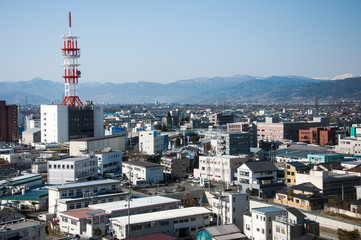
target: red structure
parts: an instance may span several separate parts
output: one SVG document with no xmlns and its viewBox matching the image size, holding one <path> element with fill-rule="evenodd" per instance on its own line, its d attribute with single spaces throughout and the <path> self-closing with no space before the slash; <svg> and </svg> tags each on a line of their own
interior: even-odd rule
<svg viewBox="0 0 361 240">
<path fill-rule="evenodd" d="M 299 130 L 299 142 L 304 142 L 312 144 L 315 144 L 323 146 L 328 144 L 332 145 L 336 144 L 336 130 L 338 130 L 338 127 L 319 127 L 317 128 L 311 128 L 307 130 Z"/>
<path fill-rule="evenodd" d="M 6 101 L 0 101 L 0 143 L 1 141 L 8 142 L 12 142 L 18 140 L 18 110 L 17 105 L 6 105 Z"/>
<path fill-rule="evenodd" d="M 79 65 L 78 60 L 80 57 L 80 50 L 77 45 L 77 40 L 79 37 L 71 35 L 71 14 L 69 11 L 69 35 L 63 35 L 62 37 L 64 40 L 64 45 L 62 49 L 62 56 L 64 60 L 63 67 L 64 65 L 64 73 L 63 77 L 65 81 L 65 96 L 61 104 L 62 105 L 69 105 L 70 107 L 79 106 L 83 105 L 81 101 L 78 96 L 78 82 L 81 73 L 78 69 Z"/>
</svg>

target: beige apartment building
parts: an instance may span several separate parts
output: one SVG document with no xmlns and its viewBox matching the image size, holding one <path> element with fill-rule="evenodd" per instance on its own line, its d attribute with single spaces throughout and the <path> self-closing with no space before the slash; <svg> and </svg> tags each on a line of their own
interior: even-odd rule
<svg viewBox="0 0 361 240">
<path fill-rule="evenodd" d="M 237 172 L 237 168 L 243 164 L 244 162 L 248 161 L 249 158 L 245 156 L 242 157 L 238 156 L 223 155 L 221 156 L 199 156 L 199 168 L 194 170 L 194 177 L 205 177 L 211 181 L 230 182 L 236 180 L 235 173 Z"/>
</svg>

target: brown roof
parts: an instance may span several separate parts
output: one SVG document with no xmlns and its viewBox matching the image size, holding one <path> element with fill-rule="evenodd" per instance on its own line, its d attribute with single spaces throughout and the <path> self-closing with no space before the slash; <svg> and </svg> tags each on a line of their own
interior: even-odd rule
<svg viewBox="0 0 361 240">
<path fill-rule="evenodd" d="M 88 208 L 83 208 L 79 209 L 73 210 L 68 211 L 60 212 L 60 214 L 68 216 L 74 218 L 79 219 L 83 219 L 87 217 L 87 213 L 95 210 L 96 209 Z M 94 214 L 94 216 L 99 216 L 105 214 L 103 213 L 96 213 L 98 214 Z"/>
<path fill-rule="evenodd" d="M 129 161 L 127 162 L 123 162 L 123 163 L 131 165 L 143 167 L 147 168 L 156 167 L 164 167 L 161 165 L 149 162 L 139 161 Z"/>
<path fill-rule="evenodd" d="M 360 174 L 361 170 L 361 165 L 359 165 L 357 166 L 352 168 L 345 171 L 354 172 L 359 172 Z"/>
<path fill-rule="evenodd" d="M 124 135 L 110 135 L 106 136 L 92 137 L 85 138 L 73 139 L 69 140 L 71 141 L 94 141 L 106 139 L 121 137 L 124 137 Z"/>
</svg>

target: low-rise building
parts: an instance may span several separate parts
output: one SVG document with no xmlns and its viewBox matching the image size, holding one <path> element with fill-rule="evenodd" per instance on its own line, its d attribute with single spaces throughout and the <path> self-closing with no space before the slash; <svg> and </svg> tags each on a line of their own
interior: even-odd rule
<svg viewBox="0 0 361 240">
<path fill-rule="evenodd" d="M 278 168 L 274 164 L 269 161 L 250 161 L 242 164 L 237 170 L 237 180 L 241 187 L 242 192 L 248 192 L 252 195 L 261 198 L 273 197 L 278 190 L 282 189 L 285 185 L 282 181 L 278 179 L 277 174 Z"/>
<path fill-rule="evenodd" d="M 10 239 L 24 239 L 41 240 L 45 239 L 45 229 L 47 225 L 48 224 L 37 221 L 33 221 L 35 220 L 20 218 L 22 219 L 18 219 L 6 222 L 0 223 L 0 238 L 1 240 Z"/>
<path fill-rule="evenodd" d="M 325 198 L 326 197 L 332 195 L 354 195 L 356 192 L 355 187 L 361 184 L 360 176 L 356 173 L 348 172 L 344 172 L 343 174 L 332 171 L 325 171 L 321 170 L 316 166 L 315 168 L 309 171 L 309 173 L 296 173 L 296 184 L 300 184 L 304 183 L 311 182 L 318 188 Z"/>
<path fill-rule="evenodd" d="M 128 194 L 127 192 L 121 192 L 120 181 L 116 180 L 107 179 L 105 180 L 97 180 L 85 182 L 76 183 L 72 183 L 54 186 L 48 186 L 45 188 L 49 189 L 49 204 L 48 213 L 54 213 L 66 211 L 74 209 L 84 208 L 91 204 L 110 202 L 117 201 L 125 199 Z"/>
<path fill-rule="evenodd" d="M 67 158 L 65 159 L 48 161 L 48 169 L 47 184 L 61 184 L 77 182 L 86 181 L 92 180 L 97 178 L 98 174 L 98 161 L 96 157 L 92 156 L 83 156 L 79 157 Z"/>
<path fill-rule="evenodd" d="M 323 208 L 324 199 L 320 193 L 320 189 L 311 183 L 309 182 L 301 184 L 297 185 L 294 185 L 290 187 L 286 187 L 277 192 L 274 201 L 281 204 L 299 208 L 306 210 L 319 210 Z"/>
<path fill-rule="evenodd" d="M 74 210 L 65 211 L 58 214 L 59 218 L 59 226 L 61 231 L 71 234 L 85 235 L 91 238 L 92 234 L 90 230 L 98 228 L 101 229 L 103 234 L 108 232 L 109 228 L 104 229 L 104 226 L 108 226 L 109 218 L 128 216 L 128 211 L 130 215 L 140 214 L 154 212 L 164 211 L 174 209 L 179 209 L 181 201 L 175 199 L 159 196 L 154 196 L 150 197 L 136 198 L 131 199 L 128 210 L 128 200 L 124 200 L 104 203 L 89 205 L 88 207 Z M 98 218 L 90 222 L 88 219 L 92 217 Z"/>
<path fill-rule="evenodd" d="M 355 137 L 341 138 L 341 136 L 339 136 L 338 143 L 339 144 L 335 146 L 335 152 L 343 154 L 360 155 L 361 155 L 361 139 Z"/>
<path fill-rule="evenodd" d="M 121 173 L 122 167 L 122 151 L 111 151 L 109 148 L 108 150 L 104 150 L 100 152 L 96 152 L 95 155 L 98 159 L 98 173 L 102 175 L 106 173 L 113 173 L 117 172 Z"/>
<path fill-rule="evenodd" d="M 331 162 L 342 162 L 344 159 L 344 155 L 342 154 L 327 153 L 324 153 L 320 154 L 309 154 L 308 157 L 308 162 L 311 164 L 317 164 Z"/>
<path fill-rule="evenodd" d="M 139 151 L 143 153 L 151 155 L 155 154 L 159 154 L 161 153 L 168 148 L 168 142 L 169 140 L 168 135 L 163 135 L 162 136 L 161 131 L 143 131 L 139 132 Z"/>
<path fill-rule="evenodd" d="M 199 156 L 199 168 L 194 170 L 194 177 L 203 177 L 212 181 L 229 182 L 236 180 L 235 173 L 237 172 L 237 168 L 250 159 L 246 156 L 241 157 L 239 156 L 234 156 L 225 155 L 221 156 Z"/>
<path fill-rule="evenodd" d="M 210 211 L 202 207 L 188 207 L 190 208 L 168 210 L 160 212 L 131 215 L 129 220 L 127 216 L 110 219 L 112 231 L 114 236 L 120 239 L 128 237 L 135 237 L 147 234 L 162 232 L 178 238 L 186 237 L 194 235 L 197 231 L 205 227 L 208 227 L 210 223 Z M 130 221 L 130 230 L 128 233 L 128 227 Z"/>
<path fill-rule="evenodd" d="M 33 128 L 22 132 L 22 144 L 29 145 L 33 144 L 34 143 L 41 142 L 41 128 Z"/>
<path fill-rule="evenodd" d="M 126 146 L 126 136 L 122 135 L 108 135 L 110 136 L 90 137 L 88 138 L 74 139 L 69 142 L 69 147 L 70 153 L 69 151 L 70 156 L 80 156 L 87 153 L 95 153 L 107 148 L 112 150 L 115 151 L 124 151 Z"/>
<path fill-rule="evenodd" d="M 308 166 L 300 162 L 296 161 L 285 162 L 285 176 L 286 184 L 289 185 L 295 185 L 296 183 L 296 173 L 305 173 L 309 171 L 310 169 Z"/>
<path fill-rule="evenodd" d="M 213 199 L 212 205 L 213 219 L 213 223 L 216 223 L 217 225 L 224 224 L 222 225 L 229 224 L 235 224 L 243 232 L 243 215 L 250 215 L 250 205 L 249 194 L 245 193 L 236 193 L 234 194 L 216 195 Z"/>
<path fill-rule="evenodd" d="M 164 181 L 163 166 L 154 163 L 139 161 L 129 161 L 127 162 L 122 162 L 122 171 L 127 177 L 129 179 L 135 184 L 139 182 L 157 183 L 162 182 Z"/>
<path fill-rule="evenodd" d="M 231 155 L 235 156 L 243 154 L 248 154 L 250 151 L 250 142 L 249 133 L 245 132 L 225 132 L 227 133 L 223 133 L 217 134 L 216 149 L 216 153 L 219 155 Z"/>
<path fill-rule="evenodd" d="M 164 172 L 168 178 L 185 178 L 190 168 L 190 160 L 186 155 L 185 153 L 178 153 L 176 154 L 168 154 L 161 157 L 161 163 L 160 163 L 164 168 Z"/>
<path fill-rule="evenodd" d="M 262 207 L 258 208 L 253 208 L 251 211 L 251 215 L 244 215 L 244 232 L 246 236 L 250 239 L 264 240 L 268 240 L 272 239 L 273 234 L 272 229 L 272 222 L 277 217 L 275 216 L 286 215 L 286 210 L 280 208 L 274 207 Z"/>
<path fill-rule="evenodd" d="M 295 208 L 288 207 L 286 208 L 287 212 L 286 215 L 275 216 L 277 217 L 272 221 L 272 227 L 273 239 L 281 240 L 294 239 L 316 239 L 319 235 L 320 231 L 319 227 L 319 223 L 308 219 L 305 219 L 305 215 Z"/>
</svg>

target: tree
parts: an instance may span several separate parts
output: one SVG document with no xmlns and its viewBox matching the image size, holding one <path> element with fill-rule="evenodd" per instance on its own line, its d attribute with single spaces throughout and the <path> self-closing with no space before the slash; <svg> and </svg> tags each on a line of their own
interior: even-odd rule
<svg viewBox="0 0 361 240">
<path fill-rule="evenodd" d="M 180 142 L 181 142 L 180 138 L 178 137 L 175 142 L 176 146 L 180 146 Z"/>
<path fill-rule="evenodd" d="M 161 131 L 166 132 L 164 131 L 168 131 L 167 127 L 164 125 L 161 127 Z"/>
<path fill-rule="evenodd" d="M 360 238 L 360 232 L 356 229 L 352 231 L 348 231 L 343 229 L 338 228 L 340 229 L 336 230 L 338 231 L 338 239 L 341 240 L 359 240 Z"/>
<path fill-rule="evenodd" d="M 155 130 L 161 130 L 162 129 L 162 125 L 159 123 L 154 126 Z"/>
<path fill-rule="evenodd" d="M 199 140 L 199 136 L 193 136 L 192 139 L 192 143 L 197 143 Z"/>
<path fill-rule="evenodd" d="M 191 192 L 186 192 L 183 197 L 183 201 L 184 205 L 185 208 L 190 207 L 199 206 L 199 205 L 195 199 L 193 198 L 192 197 L 190 193 Z"/>
</svg>

